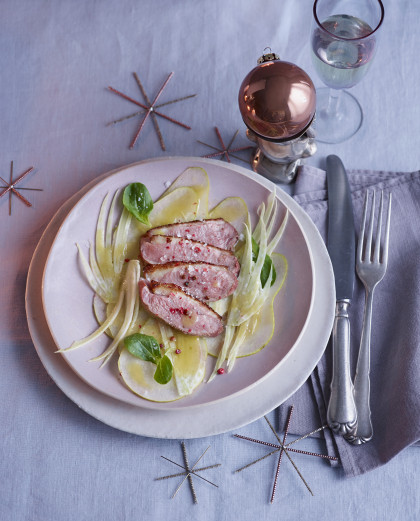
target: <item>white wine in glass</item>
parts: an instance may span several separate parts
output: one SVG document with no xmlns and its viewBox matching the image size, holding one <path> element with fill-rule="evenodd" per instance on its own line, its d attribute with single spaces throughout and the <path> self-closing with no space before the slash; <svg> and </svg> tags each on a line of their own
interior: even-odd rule
<svg viewBox="0 0 420 521">
<path fill-rule="evenodd" d="M 363 113 L 359 102 L 349 93 L 342 90 L 350 88 L 360 82 L 368 70 L 376 51 L 378 32 L 383 20 L 384 10 L 381 0 L 316 0 L 313 8 L 314 18 L 311 39 L 312 55 L 314 66 L 320 78 L 328 88 L 317 89 L 317 113 L 315 126 L 318 141 L 330 143 L 339 143 L 354 135 L 360 127 L 363 119 Z"/>
</svg>

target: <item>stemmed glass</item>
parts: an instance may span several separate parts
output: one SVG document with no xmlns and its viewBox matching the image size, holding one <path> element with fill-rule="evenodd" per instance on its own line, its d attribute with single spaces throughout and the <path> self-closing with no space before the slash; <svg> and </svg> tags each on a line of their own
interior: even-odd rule
<svg viewBox="0 0 420 521">
<path fill-rule="evenodd" d="M 363 120 L 363 111 L 357 99 L 344 89 L 353 87 L 364 77 L 376 52 L 378 33 L 384 18 L 384 7 L 381 0 L 315 0 L 313 8 L 313 19 L 311 37 L 312 60 L 319 77 L 328 88 L 317 89 L 317 100 L 315 125 L 317 141 L 328 143 L 339 143 L 353 136 L 359 129 Z"/>
</svg>

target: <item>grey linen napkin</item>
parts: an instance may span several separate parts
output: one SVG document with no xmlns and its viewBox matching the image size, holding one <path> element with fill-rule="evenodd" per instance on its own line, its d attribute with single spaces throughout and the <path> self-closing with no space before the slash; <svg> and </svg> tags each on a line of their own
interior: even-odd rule
<svg viewBox="0 0 420 521">
<path fill-rule="evenodd" d="M 371 358 L 371 404 L 374 435 L 373 440 L 361 446 L 350 445 L 342 437 L 334 435 L 328 428 L 324 432 L 328 452 L 338 454 L 346 476 L 353 476 L 364 473 L 386 463 L 402 450 L 420 440 L 420 170 L 412 173 L 356 170 L 348 172 L 352 196 L 357 234 L 360 227 L 364 195 L 367 188 L 392 192 L 392 211 L 390 235 L 390 247 L 387 273 L 375 292 L 372 325 Z M 288 400 L 279 408 L 280 424 L 284 423 L 290 404 L 295 405 L 291 430 L 297 434 L 305 434 L 326 423 L 326 412 L 330 391 L 332 357 L 330 342 L 321 360 L 306 383 Z M 326 241 L 328 208 L 325 171 L 309 166 L 302 166 L 297 176 L 294 197 L 309 215 L 321 233 L 322 238 Z M 355 291 L 350 309 L 351 337 L 352 377 L 355 370 L 361 333 L 364 304 L 364 287 L 356 276 Z"/>
</svg>

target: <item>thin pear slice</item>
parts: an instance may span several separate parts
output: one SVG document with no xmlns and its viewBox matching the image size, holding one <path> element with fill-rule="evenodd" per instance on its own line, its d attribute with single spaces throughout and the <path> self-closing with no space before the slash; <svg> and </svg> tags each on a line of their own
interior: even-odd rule
<svg viewBox="0 0 420 521">
<path fill-rule="evenodd" d="M 178 354 L 174 352 L 166 352 L 173 364 L 174 376 L 168 384 L 163 385 L 156 382 L 153 377 L 157 365 L 139 359 L 130 354 L 127 349 L 123 349 L 118 360 L 119 371 L 123 380 L 129 389 L 139 396 L 148 400 L 158 402 L 168 402 L 177 400 L 192 393 L 203 380 L 205 372 L 207 351 L 204 342 L 197 337 L 193 337 L 179 333 L 175 333 L 175 345 L 182 351 Z M 158 322 L 154 319 L 149 319 L 142 328 L 141 332 L 154 337 L 158 342 L 163 343 Z"/>
<path fill-rule="evenodd" d="M 223 200 L 209 212 L 209 219 L 223 218 L 234 226 L 239 233 L 242 233 L 244 224 L 247 222 L 248 214 L 248 209 L 244 200 L 239 197 L 228 197 Z"/>
<path fill-rule="evenodd" d="M 209 188 L 210 190 L 209 180 L 207 172 L 202 167 L 189 167 L 176 178 L 175 180 L 161 196 L 158 201 L 159 201 L 175 190 L 181 187 L 188 187 L 192 188 L 196 191 L 199 201 L 196 218 L 199 219 L 207 218 L 208 208 Z"/>
<path fill-rule="evenodd" d="M 175 382 L 180 396 L 186 396 L 192 393 L 204 379 L 206 367 L 207 351 L 206 344 L 204 339 L 187 335 L 175 331 L 175 343 L 181 352 L 179 353 L 173 352 L 171 357 L 174 369 Z"/>
<path fill-rule="evenodd" d="M 208 305 L 217 313 L 222 317 L 224 318 L 228 311 L 230 306 L 231 300 L 231 296 L 229 296 L 222 299 L 216 301 L 210 302 L 208 302 Z"/>
<path fill-rule="evenodd" d="M 287 275 L 287 271 L 288 267 L 286 258 L 282 254 L 272 253 L 272 259 L 277 275 L 276 281 L 271 288 L 267 299 L 259 312 L 246 322 L 237 328 L 236 335 L 240 335 L 243 340 L 238 350 L 237 357 L 249 356 L 258 352 L 269 343 L 273 335 L 275 326 L 274 306 L 274 300 L 283 285 Z M 207 340 L 207 346 L 208 354 L 217 358 L 220 348 L 223 343 L 223 334 L 217 337 Z"/>
<path fill-rule="evenodd" d="M 156 402 L 169 402 L 174 401 L 180 398 L 179 394 L 176 387 L 175 379 L 173 378 L 166 384 L 158 384 L 154 379 L 154 374 L 156 370 L 156 365 L 150 362 L 146 362 L 131 355 L 127 349 L 123 349 L 118 360 L 118 366 L 121 377 L 126 385 L 132 392 L 145 399 Z"/>
<path fill-rule="evenodd" d="M 151 227 L 159 226 L 175 222 L 180 222 L 192 220 L 197 218 L 197 211 L 196 207 L 199 201 L 199 197 L 196 191 L 193 187 L 184 186 L 177 188 L 154 203 L 154 207 L 149 217 Z"/>
</svg>

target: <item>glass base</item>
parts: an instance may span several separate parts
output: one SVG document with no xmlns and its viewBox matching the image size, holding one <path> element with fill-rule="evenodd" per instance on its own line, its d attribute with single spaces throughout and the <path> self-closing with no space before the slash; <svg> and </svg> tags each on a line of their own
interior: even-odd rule
<svg viewBox="0 0 420 521">
<path fill-rule="evenodd" d="M 363 119 L 363 111 L 358 101 L 353 95 L 346 91 L 337 91 L 327 88 L 316 89 L 316 115 L 314 124 L 314 128 L 316 135 L 316 140 L 322 143 L 336 144 L 345 141 L 354 135 L 360 129 Z"/>
</svg>

